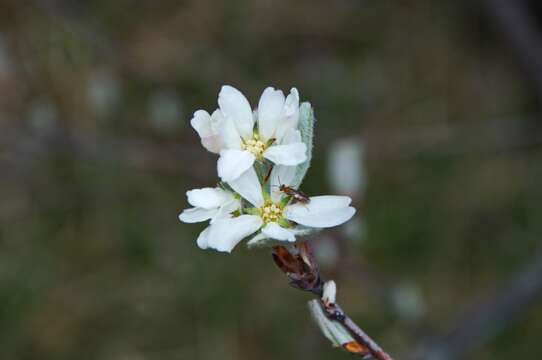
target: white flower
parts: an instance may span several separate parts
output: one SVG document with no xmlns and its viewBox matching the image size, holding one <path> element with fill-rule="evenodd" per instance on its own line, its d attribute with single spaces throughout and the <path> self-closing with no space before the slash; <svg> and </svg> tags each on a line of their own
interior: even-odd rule
<svg viewBox="0 0 542 360">
<path fill-rule="evenodd" d="M 307 158 L 307 146 L 301 141 L 287 143 L 283 140 L 297 130 L 299 118 L 299 95 L 297 89 L 292 88 L 289 95 L 285 98 L 283 92 L 270 87 L 266 88 L 260 98 L 257 110 L 253 112 L 248 101 L 242 93 L 233 87 L 226 85 L 221 88 L 218 99 L 219 108 L 211 116 L 206 111 L 198 110 L 190 122 L 201 138 L 203 146 L 209 151 L 221 154 L 217 164 L 218 175 L 222 180 L 227 182 L 235 180 L 254 164 L 256 160 L 262 161 L 266 159 L 278 165 L 294 166 L 303 163 Z"/>
<path fill-rule="evenodd" d="M 209 220 L 211 224 L 223 218 L 231 218 L 233 213 L 240 210 L 241 206 L 240 200 L 236 199 L 234 194 L 220 188 L 204 188 L 191 190 L 186 193 L 189 204 L 195 207 L 186 209 L 179 215 L 179 219 L 184 222 L 189 223 L 201 222 Z M 199 236 L 197 242 L 198 246 L 203 249 L 207 249 L 206 234 L 210 231 L 208 226 Z"/>
<path fill-rule="evenodd" d="M 265 196 L 254 168 L 251 167 L 237 179 L 228 183 L 232 189 L 241 195 L 252 207 L 245 208 L 241 216 L 223 216 L 214 220 L 208 228 L 203 231 L 198 239 L 198 245 L 202 244 L 206 247 L 213 248 L 220 251 L 230 252 L 242 239 L 254 233 L 258 232 L 252 241 L 268 238 L 280 241 L 294 242 L 298 230 L 294 224 L 315 228 L 325 228 L 339 225 L 349 220 L 355 213 L 355 209 L 350 206 L 351 198 L 344 196 L 321 196 L 311 197 L 309 203 L 290 203 L 285 195 L 276 194 L 272 196 Z M 272 177 L 277 178 L 279 173 L 284 170 L 273 171 Z"/>
</svg>

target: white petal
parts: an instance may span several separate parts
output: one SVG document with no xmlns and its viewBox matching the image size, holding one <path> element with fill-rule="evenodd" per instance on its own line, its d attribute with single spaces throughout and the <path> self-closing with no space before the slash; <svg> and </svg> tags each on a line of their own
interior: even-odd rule
<svg viewBox="0 0 542 360">
<path fill-rule="evenodd" d="M 190 121 L 191 125 L 196 131 L 201 138 L 213 135 L 211 127 L 211 117 L 207 111 L 203 110 L 197 110 L 194 114 L 192 119 Z"/>
<path fill-rule="evenodd" d="M 228 117 L 229 118 L 224 118 L 220 124 L 219 131 L 220 136 L 225 148 L 228 149 L 241 149 L 241 137 L 232 119 Z"/>
<path fill-rule="evenodd" d="M 228 85 L 222 86 L 218 99 L 219 106 L 224 116 L 231 118 L 234 122 L 237 129 L 243 138 L 247 139 L 252 138 L 254 124 L 252 112 L 249 102 L 241 92 L 233 87 Z"/>
<path fill-rule="evenodd" d="M 289 117 L 293 121 L 299 120 L 295 118 L 296 114 L 296 112 L 298 116 L 299 108 L 299 99 L 300 99 L 298 90 L 294 87 L 295 88 L 291 88 L 290 93 L 286 99 L 285 101 L 284 108 L 284 112 L 285 116 Z"/>
<path fill-rule="evenodd" d="M 335 281 L 331 280 L 324 283 L 323 290 L 322 300 L 326 306 L 333 304 L 335 304 L 336 300 L 336 286 Z"/>
<path fill-rule="evenodd" d="M 262 233 L 268 237 L 277 240 L 295 242 L 295 238 L 294 234 L 287 229 L 282 227 L 278 224 L 274 222 L 270 222 L 262 229 Z"/>
<path fill-rule="evenodd" d="M 265 243 L 261 241 L 267 239 L 267 237 L 263 234 L 260 232 L 259 232 L 251 238 L 247 243 L 248 248 L 259 245 Z"/>
<path fill-rule="evenodd" d="M 292 88 L 290 92 L 285 101 L 282 120 L 278 126 L 275 135 L 279 143 L 281 143 L 282 139 L 287 132 L 291 129 L 297 129 L 298 124 L 299 120 L 299 94 L 296 88 Z"/>
<path fill-rule="evenodd" d="M 337 226 L 349 220 L 356 212 L 354 208 L 349 206 L 351 199 L 346 196 L 318 196 L 310 198 L 310 202 L 306 204 L 302 204 L 298 203 L 286 206 L 283 213 L 286 218 L 299 224 L 311 227 L 322 228 Z"/>
<path fill-rule="evenodd" d="M 193 206 L 202 208 L 207 209 L 217 208 L 226 202 L 233 199 L 233 194 L 219 188 L 214 188 L 206 187 L 208 188 L 196 189 L 185 192 L 189 203 Z"/>
<path fill-rule="evenodd" d="M 236 179 L 249 168 L 252 167 L 255 160 L 255 156 L 248 151 L 240 150 L 228 149 L 230 150 L 222 150 L 220 153 L 220 157 L 217 163 L 217 168 L 219 177 L 224 181 L 228 182 Z"/>
<path fill-rule="evenodd" d="M 262 188 L 255 170 L 253 167 L 251 167 L 235 180 L 228 182 L 229 185 L 246 200 L 256 207 L 261 207 L 264 203 L 264 199 L 262 193 Z"/>
<path fill-rule="evenodd" d="M 219 133 L 220 124 L 223 119 L 221 116 L 216 116 L 217 112 L 220 113 L 217 109 L 211 117 L 206 111 L 199 110 L 194 113 L 194 116 L 191 120 L 192 127 L 197 131 L 199 136 L 200 136 L 202 145 L 210 152 L 217 153 L 222 149 L 223 143 L 222 139 Z"/>
<path fill-rule="evenodd" d="M 230 218 L 232 217 L 232 213 L 241 208 L 241 203 L 238 199 L 234 199 L 224 204 L 217 210 L 216 214 L 212 217 L 211 222 L 211 224 L 218 219 L 225 218 Z"/>
<path fill-rule="evenodd" d="M 297 168 L 296 166 L 275 165 L 271 173 L 269 182 L 270 180 L 271 199 L 275 202 L 279 202 L 282 195 L 282 193 L 280 190 L 280 185 L 290 186 L 294 180 Z"/>
<path fill-rule="evenodd" d="M 265 89 L 260 98 L 258 108 L 258 131 L 263 141 L 265 142 L 274 136 L 275 131 L 282 115 L 285 99 L 284 95 L 281 90 L 275 90 L 272 86 Z"/>
<path fill-rule="evenodd" d="M 215 216 L 218 210 L 216 209 L 206 209 L 195 207 L 196 208 L 191 208 L 183 210 L 183 212 L 179 215 L 179 219 L 183 222 L 188 223 L 195 223 L 205 221 L 210 219 Z"/>
<path fill-rule="evenodd" d="M 306 161 L 307 157 L 306 153 L 307 149 L 306 145 L 303 143 L 293 143 L 295 144 L 281 145 L 275 145 L 270 147 L 264 152 L 263 156 L 267 159 L 275 163 L 275 164 L 291 166 L 297 165 Z"/>
<path fill-rule="evenodd" d="M 200 233 L 197 239 L 197 245 L 202 249 L 207 249 L 208 247 L 208 236 L 210 232 L 210 226 L 208 226 Z"/>
<path fill-rule="evenodd" d="M 284 185 L 291 186 L 294 180 L 296 174 L 297 168 L 296 166 L 275 165 L 271 174 L 270 179 L 271 199 L 276 202 L 281 200 L 280 199 L 283 193 L 279 191 L 280 185 Z M 290 129 L 285 135 L 282 141 L 282 145 L 283 144 L 301 143 L 301 135 L 298 130 Z"/>
<path fill-rule="evenodd" d="M 300 130 L 291 129 L 286 132 L 286 133 L 283 138 L 281 144 L 287 144 L 300 143 L 302 142 Z"/>
<path fill-rule="evenodd" d="M 197 132 L 201 139 L 202 145 L 209 151 L 214 153 L 218 153 L 222 147 L 222 141 L 218 131 L 217 122 L 221 121 L 214 114 L 212 118 L 205 110 L 199 110 L 195 112 L 193 117 L 190 122 L 192 126 Z"/>
<path fill-rule="evenodd" d="M 215 135 L 215 136 L 206 137 L 201 139 L 201 143 L 205 149 L 209 150 L 208 151 L 216 154 L 220 152 L 220 151 L 223 147 L 223 144 L 220 136 L 219 135 Z"/>
<path fill-rule="evenodd" d="M 222 219 L 216 220 L 212 225 L 208 237 L 208 247 L 213 248 L 219 251 L 230 252 L 242 239 L 255 232 L 262 226 L 262 221 L 259 216 L 251 215 L 241 215 L 241 216 L 229 219 Z"/>
</svg>

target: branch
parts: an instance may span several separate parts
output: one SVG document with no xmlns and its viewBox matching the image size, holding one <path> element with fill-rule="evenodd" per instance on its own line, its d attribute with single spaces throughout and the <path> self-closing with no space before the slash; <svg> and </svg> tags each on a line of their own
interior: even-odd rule
<svg viewBox="0 0 542 360">
<path fill-rule="evenodd" d="M 487 0 L 487 5 L 491 14 L 492 14 L 503 33 L 514 48 L 530 78 L 537 89 L 539 101 L 542 101 L 542 35 L 537 27 L 536 20 L 526 0 Z"/>
<path fill-rule="evenodd" d="M 345 349 L 351 353 L 365 357 L 369 355 L 378 360 L 393 360 L 393 358 L 388 354 L 368 335 L 346 314 L 340 305 L 335 302 L 333 293 L 333 300 L 329 301 L 326 297 L 324 285 L 319 273 L 319 269 L 314 257 L 312 247 L 309 242 L 302 242 L 288 248 L 281 246 L 277 246 L 273 247 L 273 258 L 277 266 L 286 274 L 289 279 L 290 285 L 300 290 L 311 292 L 318 297 L 327 317 L 331 320 L 340 323 L 349 333 L 356 342 L 341 344 Z"/>
<path fill-rule="evenodd" d="M 375 359 L 382 360 L 393 360 L 391 356 L 384 351 L 378 344 L 355 323 L 343 310 L 338 303 L 326 304 L 321 300 L 323 304 L 327 314 L 330 319 L 337 321 L 343 325 L 350 333 L 354 338 L 357 341 L 364 346 Z"/>
</svg>

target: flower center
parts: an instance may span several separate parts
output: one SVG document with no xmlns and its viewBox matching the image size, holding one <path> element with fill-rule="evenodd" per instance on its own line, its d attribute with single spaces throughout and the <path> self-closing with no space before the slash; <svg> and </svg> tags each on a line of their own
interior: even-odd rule
<svg viewBox="0 0 542 360">
<path fill-rule="evenodd" d="M 278 222 L 282 219 L 282 215 L 283 209 L 281 205 L 270 201 L 268 201 L 260 208 L 261 212 L 261 215 L 260 215 L 264 223 L 273 222 Z"/>
<path fill-rule="evenodd" d="M 257 159 L 261 159 L 263 157 L 263 153 L 267 147 L 266 143 L 262 142 L 259 137 L 259 135 L 255 133 L 252 139 L 247 140 L 243 141 L 242 148 L 254 154 Z"/>
</svg>

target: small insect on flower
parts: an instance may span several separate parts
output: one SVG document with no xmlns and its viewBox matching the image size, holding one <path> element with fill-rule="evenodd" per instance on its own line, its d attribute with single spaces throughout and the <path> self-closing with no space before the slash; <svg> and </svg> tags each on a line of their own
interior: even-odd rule
<svg viewBox="0 0 542 360">
<path fill-rule="evenodd" d="M 282 184 L 279 186 L 279 190 L 287 195 L 292 197 L 293 198 L 295 202 L 306 204 L 310 202 L 310 199 L 306 194 L 299 190 L 294 189 L 286 185 Z"/>
</svg>

